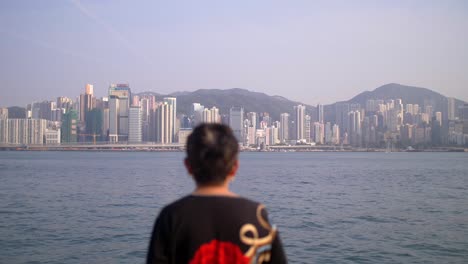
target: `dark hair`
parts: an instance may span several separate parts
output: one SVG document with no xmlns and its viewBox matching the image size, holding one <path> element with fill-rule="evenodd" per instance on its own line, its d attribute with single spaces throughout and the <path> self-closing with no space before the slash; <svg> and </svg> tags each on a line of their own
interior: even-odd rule
<svg viewBox="0 0 468 264">
<path fill-rule="evenodd" d="M 196 127 L 188 138 L 186 147 L 187 157 L 187 161 L 197 184 L 202 185 L 217 185 L 222 184 L 233 167 L 238 157 L 239 147 L 238 143 L 232 131 L 228 126 L 220 124 L 211 124 L 203 123 Z"/>
</svg>

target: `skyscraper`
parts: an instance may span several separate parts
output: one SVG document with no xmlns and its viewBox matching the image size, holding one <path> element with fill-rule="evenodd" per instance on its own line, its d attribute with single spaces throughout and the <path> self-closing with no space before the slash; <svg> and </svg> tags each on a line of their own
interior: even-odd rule
<svg viewBox="0 0 468 264">
<path fill-rule="evenodd" d="M 448 112 L 447 110 L 448 116 L 448 120 L 455 120 L 456 116 L 455 100 L 456 99 L 451 97 L 449 98 L 448 99 Z"/>
<path fill-rule="evenodd" d="M 177 110 L 177 106 L 176 99 L 175 97 L 167 97 L 163 98 L 163 102 L 164 102 L 171 106 L 171 112 L 169 116 L 170 120 L 171 127 L 169 128 L 170 130 L 172 141 L 170 142 L 176 142 L 178 134 L 176 122 L 177 118 L 176 114 Z"/>
<path fill-rule="evenodd" d="M 322 104 L 318 104 L 317 107 L 317 121 L 320 123 L 324 123 L 324 108 Z"/>
<path fill-rule="evenodd" d="M 296 139 L 299 140 L 305 140 L 305 128 L 304 124 L 305 120 L 305 106 L 301 105 L 297 105 L 299 106 L 295 106 L 296 133 Z"/>
<path fill-rule="evenodd" d="M 84 123 L 86 122 L 86 116 L 88 111 L 92 110 L 95 106 L 95 102 L 93 94 L 93 85 L 89 84 L 85 84 L 85 93 L 80 95 L 80 121 Z"/>
<path fill-rule="evenodd" d="M 305 115 L 304 126 L 304 138 L 306 142 L 310 142 L 311 140 L 311 117 L 309 115 Z"/>
<path fill-rule="evenodd" d="M 289 114 L 287 113 L 282 113 L 280 116 L 280 125 L 279 130 L 280 128 L 279 135 L 280 142 L 284 143 L 285 141 L 289 140 Z"/>
<path fill-rule="evenodd" d="M 131 93 L 130 88 L 128 84 L 111 84 L 109 88 L 109 141 L 111 142 L 128 141 L 128 121 L 130 101 Z"/>
<path fill-rule="evenodd" d="M 157 106 L 156 111 L 155 137 L 156 142 L 164 144 L 169 144 L 173 142 L 173 130 L 172 130 L 174 126 L 173 121 L 173 106 L 167 102 L 163 102 L 163 103 Z"/>
<path fill-rule="evenodd" d="M 128 142 L 131 143 L 141 143 L 142 141 L 142 127 L 141 108 L 138 106 L 131 106 L 129 110 L 129 127 Z"/>
<path fill-rule="evenodd" d="M 239 143 L 243 143 L 244 142 L 244 138 L 243 119 L 244 111 L 242 107 L 232 107 L 230 108 L 229 119 L 229 124 L 234 133 Z"/>
</svg>

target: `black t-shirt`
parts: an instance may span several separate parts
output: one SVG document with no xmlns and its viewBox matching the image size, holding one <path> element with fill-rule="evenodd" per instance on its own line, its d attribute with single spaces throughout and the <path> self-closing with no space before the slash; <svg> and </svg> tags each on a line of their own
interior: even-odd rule
<svg viewBox="0 0 468 264">
<path fill-rule="evenodd" d="M 263 205 L 241 197 L 213 196 L 189 195 L 163 208 L 156 220 L 152 235 L 147 258 L 147 263 L 189 263 L 193 264 L 224 263 L 287 263 L 277 229 L 269 224 L 266 211 Z"/>
</svg>

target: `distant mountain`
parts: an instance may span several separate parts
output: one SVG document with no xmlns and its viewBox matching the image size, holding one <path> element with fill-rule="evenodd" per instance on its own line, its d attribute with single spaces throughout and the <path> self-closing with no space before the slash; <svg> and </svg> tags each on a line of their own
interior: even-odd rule
<svg viewBox="0 0 468 264">
<path fill-rule="evenodd" d="M 402 99 L 403 104 L 417 104 L 421 107 L 428 105 L 432 105 L 434 112 L 441 111 L 446 119 L 447 118 L 448 98 L 441 94 L 426 88 L 408 86 L 394 83 L 390 83 L 379 87 L 372 91 L 366 91 L 359 94 L 347 101 L 339 102 L 325 106 L 326 120 L 330 121 L 334 121 L 335 117 L 335 105 L 338 103 L 358 103 L 364 108 L 368 99 Z M 455 98 L 455 107 L 458 108 L 458 106 L 464 103 L 464 102 Z"/>
<path fill-rule="evenodd" d="M 285 112 L 293 114 L 294 106 L 300 104 L 299 102 L 292 101 L 280 96 L 270 96 L 263 93 L 249 91 L 245 89 L 237 88 L 223 90 L 219 89 L 202 89 L 192 92 L 178 92 L 167 95 L 177 97 L 177 113 L 190 113 L 192 103 L 199 103 L 209 108 L 216 106 L 222 114 L 227 114 L 232 106 L 242 106 L 245 113 L 250 112 L 268 112 L 273 119 L 279 120 L 280 114 Z M 155 93 L 157 99 L 161 100 L 163 96 Z"/>
</svg>

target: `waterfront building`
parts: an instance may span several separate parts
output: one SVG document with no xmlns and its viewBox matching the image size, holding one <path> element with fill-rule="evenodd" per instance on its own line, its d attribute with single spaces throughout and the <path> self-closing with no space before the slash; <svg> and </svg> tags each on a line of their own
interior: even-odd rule
<svg viewBox="0 0 468 264">
<path fill-rule="evenodd" d="M 326 122 L 324 130 L 325 132 L 324 131 L 325 137 L 325 143 L 327 144 L 331 144 L 333 141 L 333 137 L 332 139 L 333 134 L 332 127 L 330 122 Z"/>
<path fill-rule="evenodd" d="M 47 120 L 43 119 L 8 119 L 7 123 L 8 133 L 8 143 L 13 144 L 28 144 L 35 145 L 44 143 L 44 139 L 45 131 L 47 127 Z"/>
<path fill-rule="evenodd" d="M 6 108 L 0 108 L 0 143 L 7 143 L 8 141 L 8 109 Z"/>
<path fill-rule="evenodd" d="M 179 144 L 181 144 L 185 145 L 189 136 L 192 132 L 192 128 L 180 128 L 178 134 L 178 140 Z"/>
<path fill-rule="evenodd" d="M 155 113 L 155 141 L 159 143 L 166 144 L 173 143 L 173 130 L 174 126 L 173 121 L 174 123 L 173 114 L 173 105 L 167 102 L 163 102 L 157 106 Z"/>
<path fill-rule="evenodd" d="M 279 134 L 279 138 L 281 143 L 283 143 L 289 140 L 289 114 L 287 113 L 281 113 L 280 116 L 280 123 L 279 130 L 280 128 Z"/>
<path fill-rule="evenodd" d="M 178 128 L 176 120 L 177 120 L 177 114 L 176 116 L 177 108 L 177 101 L 175 97 L 164 97 L 163 100 L 164 103 L 166 103 L 171 106 L 171 111 L 169 116 L 170 120 L 169 122 L 171 127 L 169 128 L 169 132 L 170 130 L 172 140 L 171 143 L 174 142 L 176 142 L 178 134 L 177 136 L 178 131 L 177 130 Z"/>
<path fill-rule="evenodd" d="M 332 144 L 338 145 L 339 143 L 340 145 L 340 130 L 338 125 L 336 124 L 334 124 L 332 128 Z"/>
<path fill-rule="evenodd" d="M 240 144 L 244 142 L 244 137 L 243 120 L 244 111 L 242 107 L 232 107 L 230 108 L 229 117 L 229 125 L 233 131 L 236 138 Z"/>
<path fill-rule="evenodd" d="M 324 142 L 324 124 L 318 122 L 314 122 L 313 125 L 312 137 L 313 141 L 317 144 L 323 144 Z"/>
<path fill-rule="evenodd" d="M 59 128 L 47 128 L 45 132 L 45 144 L 48 145 L 59 145 L 61 142 L 61 129 Z"/>
<path fill-rule="evenodd" d="M 142 141 L 142 112 L 140 107 L 138 106 L 131 106 L 129 110 L 129 127 L 128 142 L 131 143 L 141 143 Z"/>
<path fill-rule="evenodd" d="M 305 119 L 305 111 L 306 107 L 303 105 L 299 105 L 294 107 L 295 109 L 295 120 L 296 140 L 298 141 L 305 140 L 305 123 L 304 125 Z"/>
<path fill-rule="evenodd" d="M 131 92 L 130 88 L 128 84 L 111 84 L 109 88 L 109 141 L 113 143 L 123 141 L 127 141 L 128 137 L 128 121 Z"/>
<path fill-rule="evenodd" d="M 304 124 L 304 140 L 309 143 L 310 141 L 311 143 L 311 117 L 309 115 L 305 115 Z"/>
<path fill-rule="evenodd" d="M 76 111 L 72 109 L 63 115 L 63 117 L 61 127 L 61 142 L 64 143 L 75 143 L 77 142 L 78 130 L 78 116 L 77 111 Z"/>
</svg>

